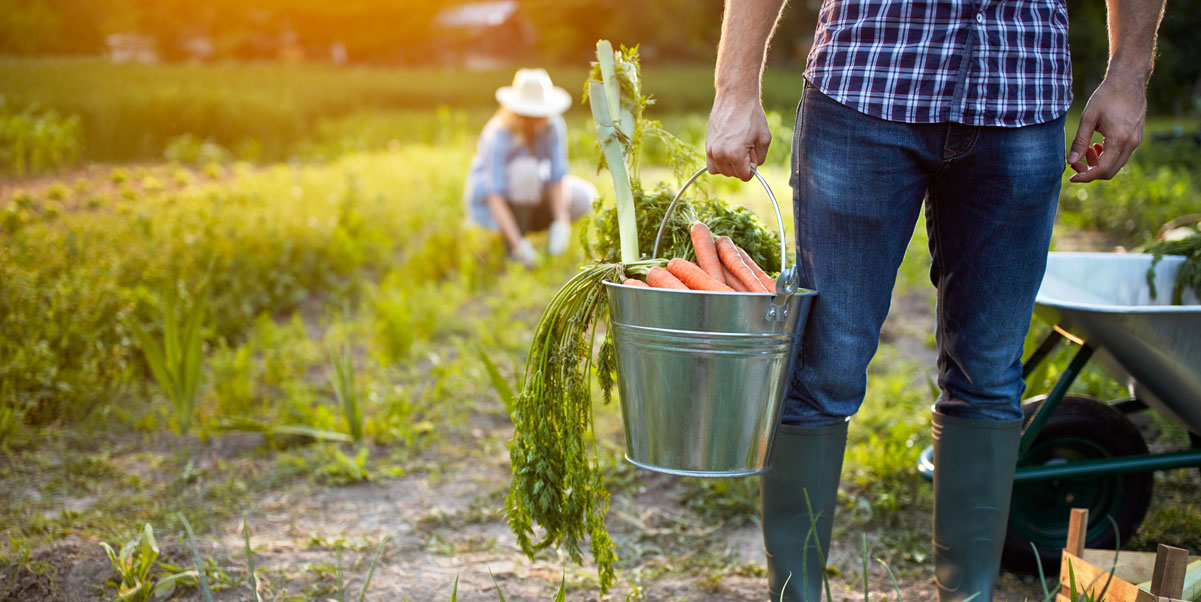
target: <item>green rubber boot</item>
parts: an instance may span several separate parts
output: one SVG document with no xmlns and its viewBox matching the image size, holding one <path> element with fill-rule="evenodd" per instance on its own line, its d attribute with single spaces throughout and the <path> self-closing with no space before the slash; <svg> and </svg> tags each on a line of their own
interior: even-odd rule
<svg viewBox="0 0 1201 602">
<path fill-rule="evenodd" d="M 1006 529 L 1013 478 L 1018 452 L 1022 421 L 975 420 L 949 416 L 935 412 L 933 416 L 934 507 L 933 540 L 936 580 L 940 602 L 961 602 L 975 595 L 971 602 L 991 602 L 993 586 L 997 576 Z"/>
<path fill-rule="evenodd" d="M 847 421 L 830 426 L 810 427 L 782 425 L 778 428 L 772 450 L 771 467 L 761 478 L 762 522 L 771 600 L 775 602 L 821 602 L 825 561 L 828 554 L 839 481 L 847 436 Z"/>
</svg>

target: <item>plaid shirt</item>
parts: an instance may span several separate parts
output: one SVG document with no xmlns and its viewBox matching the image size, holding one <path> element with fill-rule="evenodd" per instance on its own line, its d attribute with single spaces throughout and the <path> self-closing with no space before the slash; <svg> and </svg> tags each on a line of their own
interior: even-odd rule
<svg viewBox="0 0 1201 602">
<path fill-rule="evenodd" d="M 805 70 L 806 78 L 829 97 L 863 113 L 887 120 L 914 123 L 958 122 L 966 125 L 1016 127 L 1047 122 L 1065 113 L 1071 101 L 1071 67 L 1068 46 L 1068 19 L 1064 0 L 823 0 L 814 41 Z"/>
</svg>

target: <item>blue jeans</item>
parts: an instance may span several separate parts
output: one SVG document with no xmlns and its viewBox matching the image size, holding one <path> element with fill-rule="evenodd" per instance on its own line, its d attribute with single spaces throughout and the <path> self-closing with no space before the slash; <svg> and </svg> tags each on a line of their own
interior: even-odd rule
<svg viewBox="0 0 1201 602">
<path fill-rule="evenodd" d="M 858 410 L 865 394 L 868 364 L 876 351 L 899 267 L 924 203 L 932 262 L 931 277 L 937 291 L 938 384 L 943 392 L 935 406 L 940 413 L 972 419 L 1005 420 L 1021 418 L 1021 351 L 1045 267 L 1064 163 L 1064 117 L 1044 124 L 1015 128 L 979 127 L 952 123 L 910 124 L 876 119 L 842 105 L 806 84 L 795 127 L 792 166 L 798 258 L 802 285 L 817 291 L 783 411 L 783 423 L 816 427 L 843 421 Z"/>
</svg>

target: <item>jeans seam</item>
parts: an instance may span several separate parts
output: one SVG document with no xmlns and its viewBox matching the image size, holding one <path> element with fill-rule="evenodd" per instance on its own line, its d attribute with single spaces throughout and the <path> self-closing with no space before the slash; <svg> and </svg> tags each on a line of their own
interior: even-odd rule
<svg viewBox="0 0 1201 602">
<path fill-rule="evenodd" d="M 972 126 L 972 135 L 966 148 L 961 151 L 956 151 L 947 146 L 945 140 L 942 149 L 944 154 L 938 171 L 940 171 L 954 161 L 967 156 L 972 153 L 979 140 L 981 130 L 979 126 Z M 951 128 L 953 128 L 958 124 L 948 123 L 947 135 L 946 138 L 950 137 Z M 949 151 L 950 155 L 946 156 Z"/>
<path fill-rule="evenodd" d="M 793 138 L 793 150 L 790 163 L 791 178 L 795 178 L 794 193 L 794 216 L 799 216 L 802 212 L 799 207 L 800 173 L 800 160 L 798 156 L 799 143 L 805 124 L 803 117 L 805 105 L 808 100 L 810 90 L 816 90 L 815 86 L 806 79 L 802 89 L 802 95 L 796 109 Z M 801 231 L 801 226 L 794 218 L 795 231 L 794 236 L 794 250 L 795 254 L 794 265 L 799 281 L 811 285 L 809 275 L 805 273 L 799 242 Z M 799 359 L 800 365 L 792 368 L 792 373 L 794 380 L 799 374 L 800 368 L 809 364 L 808 347 L 803 345 Z"/>
<path fill-rule="evenodd" d="M 936 383 L 941 391 L 942 385 L 943 368 L 941 364 L 946 351 L 944 340 L 946 334 L 945 323 L 945 317 L 946 305 L 944 301 L 945 288 L 943 284 L 945 276 L 944 252 L 941 246 L 942 238 L 940 221 L 937 216 L 938 210 L 937 204 L 938 200 L 934 185 L 932 185 L 928 194 L 931 209 L 930 213 L 933 218 L 933 227 L 934 239 L 932 245 L 935 249 L 932 261 L 937 264 L 938 272 L 938 280 L 936 284 L 936 311 L 935 340 L 937 347 L 936 367 L 937 367 Z M 940 171 L 948 162 L 944 161 Z"/>
</svg>

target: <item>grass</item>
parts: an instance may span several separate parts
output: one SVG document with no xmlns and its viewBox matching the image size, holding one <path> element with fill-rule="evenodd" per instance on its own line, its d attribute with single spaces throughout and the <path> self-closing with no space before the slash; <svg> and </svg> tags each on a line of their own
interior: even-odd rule
<svg viewBox="0 0 1201 602">
<path fill-rule="evenodd" d="M 186 312 L 181 325 L 175 311 L 174 294 L 168 296 L 163 308 L 163 339 L 161 343 L 154 338 L 136 321 L 129 324 L 154 378 L 171 402 L 177 427 L 180 433 L 188 433 L 195 413 L 197 400 L 199 396 L 204 358 L 201 327 L 206 313 L 204 296 L 194 296 L 191 306 Z"/>
</svg>

